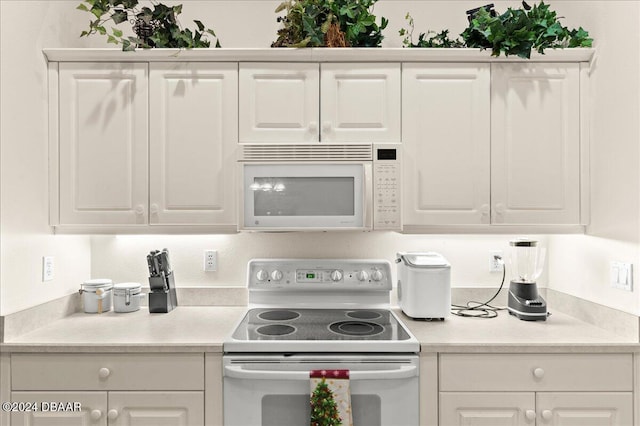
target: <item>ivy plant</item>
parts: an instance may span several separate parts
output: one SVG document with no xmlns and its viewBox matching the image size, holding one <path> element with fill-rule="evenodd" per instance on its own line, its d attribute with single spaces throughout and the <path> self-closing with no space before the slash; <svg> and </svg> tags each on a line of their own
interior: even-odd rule
<svg viewBox="0 0 640 426">
<path fill-rule="evenodd" d="M 400 36 L 404 36 L 403 41 L 403 46 L 408 47 L 436 48 L 440 47 L 449 48 L 458 48 L 465 47 L 465 43 L 458 38 L 452 40 L 449 36 L 449 30 L 445 29 L 438 33 L 430 30 L 425 33 L 420 33 L 416 42 L 413 41 L 414 23 L 414 19 L 408 12 L 405 17 L 408 22 L 409 29 L 400 28 L 399 32 Z"/>
<path fill-rule="evenodd" d="M 529 58 L 533 49 L 542 54 L 545 49 L 552 48 L 577 47 L 592 47 L 592 40 L 589 36 L 588 32 L 581 27 L 577 29 L 570 30 L 559 22 L 556 12 L 550 9 L 542 0 L 539 5 L 530 6 L 523 0 L 521 8 L 517 9 L 508 8 L 506 12 L 499 15 L 492 13 L 490 7 L 481 7 L 471 15 L 469 25 L 461 35 L 467 47 L 478 47 L 484 49 L 491 49 L 493 56 L 500 56 L 501 52 L 507 55 L 516 55 L 523 58 Z"/>
<path fill-rule="evenodd" d="M 89 29 L 81 32 L 81 37 L 96 34 L 107 36 L 107 43 L 121 44 L 124 51 L 135 50 L 136 47 L 145 48 L 203 48 L 210 47 L 209 35 L 216 38 L 215 47 L 221 47 L 214 30 L 206 29 L 204 24 L 198 20 L 194 20 L 198 29 L 181 28 L 177 17 L 182 11 L 182 5 L 168 6 L 162 3 L 152 2 L 151 7 L 140 7 L 137 0 L 85 0 L 76 8 L 91 13 L 95 19 L 90 20 Z M 106 27 L 110 22 L 117 25 L 127 22 L 132 23 L 135 36 L 124 36 L 123 31 L 112 26 L 110 32 Z"/>
<path fill-rule="evenodd" d="M 373 8 L 377 0 L 286 0 L 276 8 L 276 13 L 285 12 L 285 16 L 279 16 L 276 20 L 282 24 L 282 28 L 278 30 L 278 36 L 276 41 L 272 43 L 272 47 L 319 47 L 323 46 L 332 47 L 379 47 L 383 38 L 382 31 L 388 25 L 388 20 L 382 16 L 380 24 L 376 24 L 376 17 L 373 13 Z"/>
</svg>

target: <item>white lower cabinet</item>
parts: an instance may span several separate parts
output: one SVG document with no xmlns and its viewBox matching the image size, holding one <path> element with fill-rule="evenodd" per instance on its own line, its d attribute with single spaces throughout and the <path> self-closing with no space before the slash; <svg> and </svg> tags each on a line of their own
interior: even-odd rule
<svg viewBox="0 0 640 426">
<path fill-rule="evenodd" d="M 204 354 L 11 354 L 11 401 L 26 403 L 22 407 L 27 408 L 37 403 L 38 410 L 25 411 L 19 410 L 11 413 L 11 426 L 183 426 L 205 426 Z"/>
<path fill-rule="evenodd" d="M 439 363 L 439 425 L 444 426 L 499 426 L 503 425 L 572 426 L 633 426 L 633 370 L 631 354 L 442 354 Z"/>
<path fill-rule="evenodd" d="M 204 392 L 38 392 L 12 392 L 12 402 L 39 403 L 38 411 L 21 412 L 17 411 L 12 413 L 12 426 L 51 426 L 55 425 L 66 426 L 102 426 L 148 426 L 152 425 L 175 426 L 204 426 Z M 75 405 L 81 409 L 74 409 Z"/>
</svg>

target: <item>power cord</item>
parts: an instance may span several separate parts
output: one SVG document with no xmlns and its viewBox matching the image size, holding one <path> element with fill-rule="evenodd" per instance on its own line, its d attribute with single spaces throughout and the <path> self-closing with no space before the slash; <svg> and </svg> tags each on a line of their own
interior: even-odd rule
<svg viewBox="0 0 640 426">
<path fill-rule="evenodd" d="M 502 280 L 499 288 L 495 294 L 487 301 L 483 303 L 475 301 L 468 301 L 465 306 L 452 304 L 451 309 L 451 313 L 457 316 L 471 318 L 481 318 L 488 319 L 497 317 L 499 311 L 507 309 L 504 307 L 496 307 L 489 304 L 498 296 L 504 285 L 506 274 L 506 268 L 501 256 L 494 255 L 494 259 L 502 265 Z"/>
</svg>

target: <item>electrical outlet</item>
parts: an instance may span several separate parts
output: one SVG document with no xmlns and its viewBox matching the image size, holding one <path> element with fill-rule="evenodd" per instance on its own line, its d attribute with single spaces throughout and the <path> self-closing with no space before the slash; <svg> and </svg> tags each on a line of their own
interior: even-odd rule
<svg viewBox="0 0 640 426">
<path fill-rule="evenodd" d="M 611 287 L 618 288 L 629 292 L 633 291 L 633 264 L 629 263 L 619 262 L 610 262 L 610 283 Z"/>
<path fill-rule="evenodd" d="M 206 272 L 213 272 L 217 271 L 217 251 L 215 250 L 205 250 L 204 253 L 204 263 L 203 270 Z"/>
<path fill-rule="evenodd" d="M 42 266 L 42 282 L 49 281 L 53 281 L 55 274 L 55 266 L 54 257 L 50 256 L 44 256 Z"/>
<path fill-rule="evenodd" d="M 490 272 L 502 272 L 503 270 L 503 252 L 499 250 L 493 250 L 495 251 L 490 251 Z"/>
</svg>

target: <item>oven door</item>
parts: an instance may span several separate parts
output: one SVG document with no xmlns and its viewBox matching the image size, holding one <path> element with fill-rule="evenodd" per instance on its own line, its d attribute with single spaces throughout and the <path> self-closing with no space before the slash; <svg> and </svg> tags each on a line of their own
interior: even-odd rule
<svg viewBox="0 0 640 426">
<path fill-rule="evenodd" d="M 241 163 L 242 201 L 240 208 L 240 230 L 281 230 L 372 229 L 372 197 L 371 174 L 372 166 L 371 162 L 346 163 Z"/>
<path fill-rule="evenodd" d="M 324 369 L 348 369 L 350 373 L 350 384 L 353 424 L 372 426 L 416 426 L 419 421 L 419 365 L 417 355 L 345 355 L 341 356 L 305 355 L 239 355 L 224 357 L 224 426 L 293 426 L 308 425 L 310 418 L 310 386 L 309 371 Z"/>
</svg>

